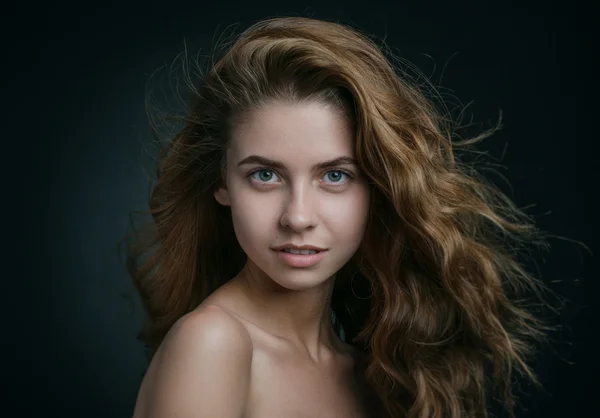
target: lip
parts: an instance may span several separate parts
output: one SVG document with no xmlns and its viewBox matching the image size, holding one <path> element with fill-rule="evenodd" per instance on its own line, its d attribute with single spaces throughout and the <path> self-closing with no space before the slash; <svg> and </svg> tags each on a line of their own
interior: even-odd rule
<svg viewBox="0 0 600 418">
<path fill-rule="evenodd" d="M 285 252 L 281 250 L 274 250 L 277 254 L 279 259 L 285 263 L 292 267 L 305 268 L 311 267 L 317 264 L 326 256 L 327 250 L 320 250 L 315 254 L 294 254 Z M 301 248 L 304 249 L 316 249 L 314 248 Z M 288 248 L 294 248 L 292 247 L 285 247 Z"/>
<path fill-rule="evenodd" d="M 280 251 L 285 249 L 306 250 L 326 251 L 328 249 L 312 245 L 300 245 L 288 244 L 284 244 L 276 247 L 271 248 L 276 251 Z"/>
</svg>

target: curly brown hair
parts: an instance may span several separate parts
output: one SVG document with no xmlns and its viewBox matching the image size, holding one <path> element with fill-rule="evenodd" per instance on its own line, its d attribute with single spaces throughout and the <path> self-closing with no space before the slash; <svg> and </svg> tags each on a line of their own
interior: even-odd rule
<svg viewBox="0 0 600 418">
<path fill-rule="evenodd" d="M 521 258 L 529 244 L 545 246 L 544 236 L 525 213 L 471 165 L 457 158 L 474 150 L 472 146 L 495 131 L 496 127 L 468 140 L 457 140 L 453 119 L 441 111 L 429 91 L 400 69 L 390 51 L 362 32 L 338 23 L 299 17 L 272 18 L 255 23 L 221 51 L 216 51 L 207 70 L 194 60 L 198 80 L 185 73 L 190 95 L 183 115 L 175 117 L 181 128 L 165 142 L 158 160 L 157 178 L 149 202 L 151 222 L 131 236 L 128 246 L 128 267 L 149 317 L 138 337 L 154 352 L 172 325 L 243 268 L 246 257 L 236 240 L 230 213 L 212 198 L 226 167 L 225 153 L 233 127 L 245 113 L 275 99 L 290 102 L 322 101 L 343 111 L 354 128 L 357 160 L 371 187 L 370 213 L 365 237 L 357 254 L 338 272 L 332 298 L 333 324 L 346 341 L 360 349 L 367 359 L 366 376 L 381 404 L 381 417 L 488 417 L 489 389 L 500 395 L 510 416 L 514 416 L 514 370 L 537 383 L 528 359 L 549 328 L 531 311 L 530 295 L 539 301 L 547 288 L 527 271 Z"/>
</svg>

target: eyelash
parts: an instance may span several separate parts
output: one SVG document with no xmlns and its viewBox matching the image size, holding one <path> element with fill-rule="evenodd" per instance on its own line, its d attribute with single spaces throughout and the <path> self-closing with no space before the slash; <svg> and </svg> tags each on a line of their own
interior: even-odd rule
<svg viewBox="0 0 600 418">
<path fill-rule="evenodd" d="M 334 170 L 329 170 L 325 172 L 325 174 L 333 172 L 338 172 L 343 174 L 348 177 L 348 180 L 335 183 L 328 183 L 334 187 L 337 187 L 345 185 L 355 177 L 349 172 L 345 170 L 339 169 Z M 263 167 L 253 170 L 247 174 L 247 178 L 251 179 L 254 174 L 264 171 L 272 172 L 278 175 L 273 169 Z M 259 180 L 255 180 L 262 184 L 270 184 L 267 182 L 263 182 Z"/>
</svg>

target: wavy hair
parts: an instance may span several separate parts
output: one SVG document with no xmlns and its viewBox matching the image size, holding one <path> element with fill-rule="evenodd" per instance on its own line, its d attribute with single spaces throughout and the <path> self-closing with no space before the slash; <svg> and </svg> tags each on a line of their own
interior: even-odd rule
<svg viewBox="0 0 600 418">
<path fill-rule="evenodd" d="M 246 258 L 235 237 L 229 208 L 216 203 L 213 193 L 221 183 L 226 166 L 225 151 L 231 138 L 232 127 L 252 111 L 274 100 L 295 103 L 318 101 L 342 110 L 354 128 L 356 158 L 372 189 L 367 229 L 359 250 L 337 275 L 331 303 L 336 331 L 365 355 L 366 376 L 380 407 L 380 417 L 488 417 L 491 393 L 499 395 L 510 416 L 514 416 L 515 395 L 512 388 L 516 373 L 538 383 L 528 361 L 549 328 L 531 309 L 531 297 L 538 301 L 546 287 L 527 270 L 521 257 L 529 244 L 546 244 L 531 218 L 474 168 L 457 157 L 473 151 L 472 146 L 495 131 L 496 127 L 468 140 L 457 138 L 448 109 L 431 94 L 432 90 L 395 64 L 401 61 L 363 32 L 338 23 L 299 17 L 284 17 L 258 21 L 219 52 L 215 50 L 207 69 L 195 60 L 196 79 L 187 71 L 187 96 L 184 113 L 174 118 L 180 127 L 164 142 L 157 163 L 157 176 L 149 202 L 150 223 L 136 230 L 127 246 L 127 265 L 148 316 L 139 337 L 154 352 L 172 325 L 243 268 Z"/>
</svg>

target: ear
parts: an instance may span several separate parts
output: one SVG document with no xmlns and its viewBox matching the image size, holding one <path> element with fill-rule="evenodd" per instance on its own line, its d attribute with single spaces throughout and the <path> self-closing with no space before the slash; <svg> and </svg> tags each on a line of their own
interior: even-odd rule
<svg viewBox="0 0 600 418">
<path fill-rule="evenodd" d="M 214 192 L 214 196 L 217 202 L 224 206 L 230 206 L 231 204 L 229 197 L 228 190 L 224 187 L 220 187 Z"/>
</svg>

